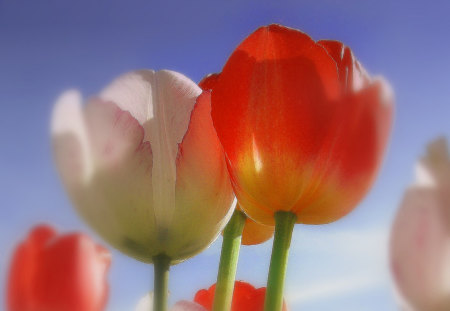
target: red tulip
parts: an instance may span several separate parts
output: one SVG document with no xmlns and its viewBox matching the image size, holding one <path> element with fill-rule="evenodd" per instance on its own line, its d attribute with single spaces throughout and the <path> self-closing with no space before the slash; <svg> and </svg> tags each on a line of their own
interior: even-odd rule
<svg viewBox="0 0 450 311">
<path fill-rule="evenodd" d="M 106 276 L 110 263 L 110 255 L 107 250 L 93 242 L 88 236 L 77 233 L 58 235 L 54 229 L 48 226 L 41 225 L 31 231 L 25 241 L 19 244 L 12 258 L 7 289 L 7 311 L 97 311 L 104 310 L 107 301 L 108 287 Z"/>
<path fill-rule="evenodd" d="M 259 222 L 270 225 L 274 224 L 274 213 L 278 211 L 288 211 L 297 215 L 297 223 L 320 224 L 335 221 L 350 212 L 370 188 L 380 166 L 391 127 L 393 108 L 392 98 L 387 85 L 382 79 L 370 77 L 348 47 L 337 41 L 314 41 L 303 32 L 277 25 L 271 25 L 258 29 L 241 43 L 233 53 L 218 76 L 213 76 L 212 95 L 212 119 L 225 152 L 234 190 L 241 206 L 250 217 Z"/>
<path fill-rule="evenodd" d="M 235 284 L 231 311 L 262 311 L 264 308 L 264 303 L 266 288 L 261 288 L 255 289 L 251 284 L 244 282 L 240 281 L 236 281 Z M 212 308 L 215 290 L 215 285 L 213 285 L 208 289 L 203 289 L 197 292 L 193 301 L 205 307 L 208 311 L 213 309 Z M 283 307 L 283 311 L 288 311 L 286 306 L 284 303 Z"/>
</svg>

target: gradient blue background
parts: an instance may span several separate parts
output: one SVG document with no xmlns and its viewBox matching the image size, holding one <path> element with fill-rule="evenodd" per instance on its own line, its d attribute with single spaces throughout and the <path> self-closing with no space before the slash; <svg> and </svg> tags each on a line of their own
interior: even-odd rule
<svg viewBox="0 0 450 311">
<path fill-rule="evenodd" d="M 63 231 L 83 230 L 101 241 L 79 218 L 69 203 L 53 166 L 49 134 L 49 122 L 52 106 L 57 96 L 67 88 L 79 88 L 86 96 L 93 95 L 119 74 L 138 68 L 169 69 L 180 71 L 197 82 L 207 73 L 220 71 L 228 56 L 238 43 L 259 26 L 275 22 L 303 30 L 316 39 L 338 39 L 349 45 L 371 74 L 382 74 L 391 82 L 396 94 L 396 118 L 390 145 L 383 168 L 372 191 L 354 212 L 338 222 L 324 226 L 297 226 L 295 230 L 286 286 L 286 296 L 292 310 L 317 311 L 382 311 L 397 310 L 387 267 L 387 238 L 392 219 L 404 190 L 412 180 L 415 160 L 423 152 L 427 142 L 437 136 L 450 134 L 450 43 L 448 39 L 450 26 L 450 6 L 448 1 L 418 1 L 398 0 L 362 1 L 358 0 L 288 1 L 84 1 L 0 1 L 0 304 L 4 305 L 5 283 L 9 259 L 14 246 L 27 232 L 30 227 L 39 222 L 50 222 Z M 110 277 L 111 291 L 108 311 L 133 310 L 139 298 L 152 288 L 153 268 L 114 252 Z M 172 303 L 180 299 L 192 299 L 195 292 L 215 282 L 221 243 L 220 237 L 206 252 L 173 268 L 170 282 Z M 271 241 L 260 246 L 242 248 L 237 278 L 264 287 L 269 260 Z"/>
</svg>

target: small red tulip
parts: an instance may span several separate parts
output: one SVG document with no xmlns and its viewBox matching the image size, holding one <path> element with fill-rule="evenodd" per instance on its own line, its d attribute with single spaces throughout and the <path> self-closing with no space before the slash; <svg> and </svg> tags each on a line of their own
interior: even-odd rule
<svg viewBox="0 0 450 311">
<path fill-rule="evenodd" d="M 243 41 L 232 54 L 219 75 L 215 75 L 200 84 L 212 89 L 212 116 L 214 125 L 225 152 L 234 190 L 241 207 L 255 221 L 269 225 L 274 225 L 274 212 L 287 211 L 297 215 L 297 223 L 320 224 L 335 221 L 350 212 L 369 190 L 376 176 L 382 160 L 392 123 L 393 103 L 389 87 L 383 80 L 370 77 L 348 47 L 337 41 L 314 41 L 307 35 L 297 30 L 277 25 L 270 25 L 258 29 Z"/>
<path fill-rule="evenodd" d="M 12 258 L 7 286 L 7 311 L 99 311 L 104 310 L 107 301 L 108 287 L 106 276 L 110 263 L 110 255 L 107 250 L 93 242 L 88 236 L 78 233 L 59 235 L 51 226 L 41 225 L 33 229 L 25 240 L 18 245 Z"/>
<path fill-rule="evenodd" d="M 264 303 L 266 288 L 261 288 L 257 289 L 250 284 L 245 282 L 240 281 L 236 281 L 234 289 L 233 296 L 231 311 L 262 311 L 264 308 Z M 212 308 L 215 290 L 215 284 L 208 289 L 203 289 L 197 292 L 193 301 L 201 305 L 209 311 L 213 309 Z M 285 302 L 283 305 L 283 311 L 288 311 Z"/>
</svg>

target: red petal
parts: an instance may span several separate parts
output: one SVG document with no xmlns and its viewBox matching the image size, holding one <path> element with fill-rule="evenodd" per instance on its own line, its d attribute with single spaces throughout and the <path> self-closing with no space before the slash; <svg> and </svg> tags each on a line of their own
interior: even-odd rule
<svg viewBox="0 0 450 311">
<path fill-rule="evenodd" d="M 219 73 L 214 73 L 206 76 L 198 83 L 199 87 L 203 90 L 212 90 L 216 84 L 220 75 Z"/>
<path fill-rule="evenodd" d="M 13 311 L 26 311 L 35 309 L 35 294 L 33 289 L 36 281 L 36 274 L 40 263 L 42 250 L 47 242 L 55 236 L 56 236 L 56 231 L 48 225 L 40 225 L 32 230 L 25 241 L 18 246 L 12 258 L 8 281 L 7 300 L 8 310 Z"/>
<path fill-rule="evenodd" d="M 362 66 L 356 59 L 350 48 L 344 45 L 342 42 L 330 40 L 322 40 L 317 42 L 324 47 L 335 61 L 337 65 L 339 73 L 339 79 L 341 84 L 346 90 L 350 92 L 357 91 L 369 85 L 370 78 L 365 70 Z"/>
<path fill-rule="evenodd" d="M 215 290 L 215 284 L 214 284 L 207 290 L 203 289 L 198 291 L 195 296 L 193 301 L 205 307 L 208 310 L 212 310 L 213 303 Z"/>
</svg>

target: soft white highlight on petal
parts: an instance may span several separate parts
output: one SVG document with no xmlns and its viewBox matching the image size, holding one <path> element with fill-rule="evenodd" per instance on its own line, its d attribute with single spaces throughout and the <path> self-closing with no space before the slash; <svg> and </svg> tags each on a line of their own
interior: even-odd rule
<svg viewBox="0 0 450 311">
<path fill-rule="evenodd" d="M 253 158 L 256 172 L 260 172 L 262 168 L 262 162 L 260 154 L 254 137 L 253 136 L 252 144 Z"/>
<path fill-rule="evenodd" d="M 114 81 L 99 94 L 101 98 L 107 101 L 111 101 L 117 104 L 122 110 L 129 111 L 133 117 L 137 119 L 142 126 L 149 120 L 154 118 L 153 109 L 153 102 L 152 89 L 154 86 L 155 72 L 152 70 L 141 70 L 122 75 Z"/>
</svg>

